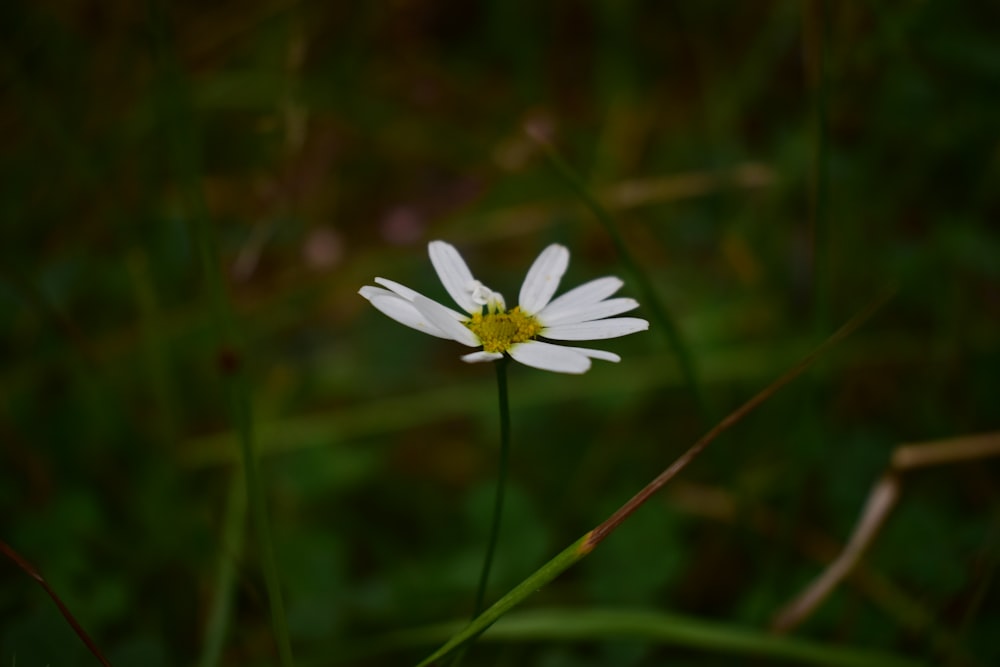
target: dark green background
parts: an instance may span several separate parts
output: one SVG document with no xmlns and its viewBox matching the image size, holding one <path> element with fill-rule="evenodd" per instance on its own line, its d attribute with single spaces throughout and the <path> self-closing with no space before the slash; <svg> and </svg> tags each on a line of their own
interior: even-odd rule
<svg viewBox="0 0 1000 667">
<path fill-rule="evenodd" d="M 37 565 L 116 665 L 189 665 L 198 661 L 222 561 L 237 567 L 224 665 L 274 664 L 267 603 L 252 533 L 234 554 L 222 547 L 228 495 L 239 476 L 226 378 L 241 373 L 247 382 L 296 656 L 303 665 L 337 664 L 372 636 L 468 615 L 486 534 L 498 436 L 492 368 L 460 363 L 461 346 L 403 328 L 375 312 L 355 292 L 378 274 L 447 300 L 426 258 L 426 241 L 442 237 L 458 246 L 479 278 L 514 302 L 525 271 L 546 243 L 561 242 L 573 251 L 566 287 L 608 273 L 626 277 L 625 296 L 640 296 L 608 237 L 527 136 L 525 125 L 544 131 L 605 202 L 636 260 L 678 326 L 704 396 L 703 415 L 662 329 L 599 345 L 624 357 L 577 378 L 512 366 L 512 486 L 491 595 L 497 596 L 605 517 L 703 433 L 886 287 L 899 292 L 862 330 L 726 436 L 588 559 L 527 604 L 665 610 L 758 629 L 821 569 L 799 547 L 817 535 L 844 542 L 871 487 L 898 445 L 996 430 L 1000 417 L 1000 65 L 1000 8 L 987 2 L 418 2 L 7 2 L 0 10 L 0 400 L 0 537 Z M 867 560 L 925 620 L 915 626 L 847 583 L 797 632 L 807 638 L 953 664 L 997 664 L 1000 600 L 994 583 L 1000 536 L 1000 463 L 984 460 L 907 474 L 902 498 Z M 35 582 L 5 560 L 0 568 L 0 664 L 22 667 L 96 664 Z M 726 665 L 741 657 L 625 639 L 488 644 L 471 651 L 467 665 Z M 706 519 L 702 502 L 681 503 L 681 492 L 725 494 L 737 509 L 728 522 Z M 406 665 L 430 651 L 431 641 L 355 664 Z M 641 202 L 615 198 L 622 187 L 646 187 Z M 774 522 L 768 533 L 753 527 L 758 512 Z"/>
</svg>

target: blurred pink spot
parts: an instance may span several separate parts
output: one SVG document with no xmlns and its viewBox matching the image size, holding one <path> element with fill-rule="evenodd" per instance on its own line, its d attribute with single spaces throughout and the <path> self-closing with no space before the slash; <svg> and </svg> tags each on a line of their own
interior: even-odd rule
<svg viewBox="0 0 1000 667">
<path fill-rule="evenodd" d="M 547 114 L 540 112 L 532 112 L 524 122 L 523 126 L 526 134 L 534 140 L 543 143 L 547 143 L 553 140 L 555 133 L 555 126 L 552 120 Z"/>
<path fill-rule="evenodd" d="M 412 208 L 404 206 L 396 206 L 383 217 L 379 224 L 380 232 L 385 240 L 391 243 L 401 245 L 410 244 L 420 240 L 423 236 L 425 228 L 423 218 Z"/>
<path fill-rule="evenodd" d="M 508 171 L 517 171 L 523 169 L 538 152 L 539 144 L 548 144 L 554 140 L 557 129 L 555 122 L 550 114 L 543 109 L 533 109 L 526 112 L 519 131 L 499 142 L 493 151 L 493 160 L 502 168 Z"/>
<path fill-rule="evenodd" d="M 302 248 L 303 259 L 307 267 L 314 270 L 328 270 L 340 262 L 344 254 L 343 242 L 340 235 L 332 227 L 324 226 L 311 230 L 304 241 Z"/>
</svg>

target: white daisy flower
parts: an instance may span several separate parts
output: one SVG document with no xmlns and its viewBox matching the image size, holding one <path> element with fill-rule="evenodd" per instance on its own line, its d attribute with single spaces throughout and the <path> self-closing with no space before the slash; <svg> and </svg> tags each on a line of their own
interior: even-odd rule
<svg viewBox="0 0 1000 667">
<path fill-rule="evenodd" d="M 425 333 L 482 349 L 463 356 L 465 362 L 497 361 L 506 354 L 524 365 L 556 372 L 583 373 L 591 367 L 591 358 L 619 362 L 620 356 L 606 351 L 552 344 L 546 340 L 575 341 L 615 338 L 648 329 L 648 321 L 632 317 L 611 317 L 635 309 L 639 304 L 632 298 L 608 298 L 624 284 L 618 277 L 605 277 L 588 282 L 553 299 L 569 261 L 569 251 L 563 245 L 551 244 L 537 258 L 527 273 L 519 294 L 519 305 L 508 310 L 502 296 L 475 279 L 459 253 L 452 245 L 442 241 L 431 241 L 428 247 L 430 259 L 445 289 L 465 313 L 460 313 L 391 280 L 374 278 L 381 287 L 365 286 L 358 292 L 376 308 L 394 320 Z"/>
</svg>

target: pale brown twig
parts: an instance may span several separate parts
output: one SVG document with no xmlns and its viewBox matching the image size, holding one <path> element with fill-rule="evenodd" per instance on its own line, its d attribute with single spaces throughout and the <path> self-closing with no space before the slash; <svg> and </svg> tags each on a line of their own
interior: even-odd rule
<svg viewBox="0 0 1000 667">
<path fill-rule="evenodd" d="M 922 443 L 902 445 L 894 450 L 889 469 L 874 485 L 859 519 L 845 547 L 817 578 L 790 602 L 780 609 L 775 616 L 772 626 L 776 631 L 787 632 L 803 622 L 854 569 L 886 520 L 900 494 L 902 473 L 912 469 L 1000 456 L 1000 432 L 995 432 Z"/>
</svg>

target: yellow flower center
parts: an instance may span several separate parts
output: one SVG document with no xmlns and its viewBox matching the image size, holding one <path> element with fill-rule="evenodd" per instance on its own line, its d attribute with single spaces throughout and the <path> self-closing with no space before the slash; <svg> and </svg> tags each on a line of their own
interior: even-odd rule
<svg viewBox="0 0 1000 667">
<path fill-rule="evenodd" d="M 543 327 L 535 318 L 520 311 L 518 306 L 509 311 L 501 312 L 477 313 L 473 315 L 466 325 L 479 339 L 483 345 L 484 351 L 489 352 L 504 353 L 514 345 L 531 339 L 540 333 Z"/>
</svg>

